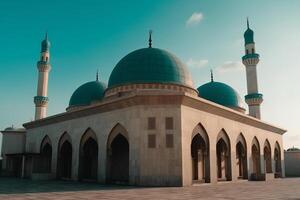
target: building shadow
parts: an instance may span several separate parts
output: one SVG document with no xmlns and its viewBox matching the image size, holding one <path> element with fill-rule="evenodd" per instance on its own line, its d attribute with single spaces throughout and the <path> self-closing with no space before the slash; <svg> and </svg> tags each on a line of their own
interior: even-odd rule
<svg viewBox="0 0 300 200">
<path fill-rule="evenodd" d="M 4 177 L 0 177 L 0 194 L 13 194 L 36 193 L 59 192 L 85 191 L 94 190 L 109 190 L 132 189 L 137 189 L 137 187 L 130 186 L 116 185 L 104 185 L 97 183 L 84 182 L 64 181 L 55 180 L 49 181 L 34 181 L 29 179 L 11 178 Z"/>
</svg>

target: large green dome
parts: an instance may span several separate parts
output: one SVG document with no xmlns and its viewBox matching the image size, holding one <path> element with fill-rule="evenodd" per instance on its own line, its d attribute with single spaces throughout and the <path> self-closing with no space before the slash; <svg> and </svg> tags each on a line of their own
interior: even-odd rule
<svg viewBox="0 0 300 200">
<path fill-rule="evenodd" d="M 242 100 L 238 93 L 231 87 L 228 85 L 220 82 L 216 82 L 212 81 L 210 82 L 205 84 L 201 86 L 197 89 L 199 93 L 199 97 L 201 97 L 208 100 L 221 105 L 232 108 L 238 110 L 244 110 Z"/>
<path fill-rule="evenodd" d="M 104 93 L 106 89 L 106 85 L 103 83 L 97 80 L 95 81 L 88 82 L 78 87 L 72 95 L 69 102 L 69 107 L 74 106 L 83 106 L 90 105 L 93 101 L 97 101 L 102 100 L 103 96 L 104 98 Z"/>
<path fill-rule="evenodd" d="M 147 83 L 168 83 L 182 85 L 189 87 L 193 87 L 192 79 L 188 70 L 186 66 L 174 55 L 167 51 L 155 48 L 143 48 L 137 50 L 130 53 L 120 60 L 113 70 L 111 74 L 109 79 L 108 86 L 110 88 L 122 85 L 130 84 Z"/>
</svg>

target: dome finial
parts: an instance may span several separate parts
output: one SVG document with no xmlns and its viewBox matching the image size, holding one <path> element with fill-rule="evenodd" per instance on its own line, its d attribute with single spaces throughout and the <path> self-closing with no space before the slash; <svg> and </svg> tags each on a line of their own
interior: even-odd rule
<svg viewBox="0 0 300 200">
<path fill-rule="evenodd" d="M 152 30 L 150 28 L 149 33 L 149 41 L 148 39 L 149 43 L 149 48 L 152 48 Z"/>
<path fill-rule="evenodd" d="M 212 69 L 210 70 L 211 76 L 211 82 L 214 82 L 213 74 L 213 70 Z"/>
<path fill-rule="evenodd" d="M 247 16 L 247 27 L 249 30 L 249 20 Z"/>
<path fill-rule="evenodd" d="M 97 68 L 96 77 L 96 81 L 99 81 L 99 70 Z"/>
</svg>

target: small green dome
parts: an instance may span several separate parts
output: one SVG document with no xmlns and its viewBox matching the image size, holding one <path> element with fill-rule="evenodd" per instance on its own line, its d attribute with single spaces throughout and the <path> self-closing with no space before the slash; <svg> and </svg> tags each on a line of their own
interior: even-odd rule
<svg viewBox="0 0 300 200">
<path fill-rule="evenodd" d="M 96 81 L 87 82 L 76 89 L 75 91 L 72 95 L 69 102 L 69 106 L 84 106 L 89 105 L 94 101 L 98 101 L 103 99 L 106 88 L 107 88 L 105 84 L 101 82 L 96 80 Z"/>
<path fill-rule="evenodd" d="M 167 51 L 161 49 L 153 48 L 144 48 L 136 50 L 130 53 L 120 60 L 113 70 L 111 74 L 109 79 L 108 86 L 110 88 L 117 86 L 129 84 L 148 83 L 167 83 L 183 85 L 189 87 L 193 87 L 192 79 L 188 70 L 186 66 L 174 55 Z"/>
<path fill-rule="evenodd" d="M 245 31 L 244 35 L 245 45 L 248 44 L 254 43 L 254 32 L 249 28 Z"/>
<path fill-rule="evenodd" d="M 231 87 L 224 83 L 211 81 L 211 82 L 205 84 L 201 86 L 197 89 L 199 93 L 199 97 L 201 97 L 208 100 L 221 105 L 231 108 L 239 110 L 244 110 L 242 100 L 238 93 Z"/>
<path fill-rule="evenodd" d="M 50 41 L 48 39 L 48 35 L 46 32 L 45 39 L 42 41 L 41 46 L 41 52 L 45 52 L 49 51 L 50 45 Z"/>
</svg>

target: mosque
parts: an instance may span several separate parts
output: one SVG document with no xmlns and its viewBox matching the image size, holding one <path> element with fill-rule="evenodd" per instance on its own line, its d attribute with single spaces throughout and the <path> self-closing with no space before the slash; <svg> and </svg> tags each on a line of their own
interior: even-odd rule
<svg viewBox="0 0 300 200">
<path fill-rule="evenodd" d="M 40 59 L 37 63 L 38 77 L 37 96 L 34 97 L 35 109 L 35 120 L 24 124 L 22 130 L 10 127 L 2 131 L 3 137 L 2 154 L 3 158 L 2 169 L 3 174 L 34 179 L 57 179 L 148 186 L 186 186 L 198 183 L 216 183 L 222 181 L 254 180 L 261 181 L 284 177 L 283 143 L 282 136 L 286 130 L 262 121 L 260 107 L 264 96 L 258 91 L 257 66 L 260 57 L 255 48 L 254 35 L 247 20 L 247 29 L 244 34 L 245 44 L 245 54 L 242 58 L 246 71 L 248 94 L 244 96 L 249 109 L 249 115 L 243 106 L 243 100 L 230 85 L 213 80 L 197 88 L 193 84 L 192 78 L 185 64 L 173 54 L 165 50 L 152 47 L 151 32 L 149 38 L 149 47 L 133 51 L 121 59 L 114 68 L 109 78 L 108 84 L 101 82 L 97 76 L 96 80 L 84 83 L 74 91 L 65 112 L 51 116 L 46 116 L 48 101 L 47 92 L 50 67 L 50 43 L 47 37 L 42 41 Z"/>
</svg>

